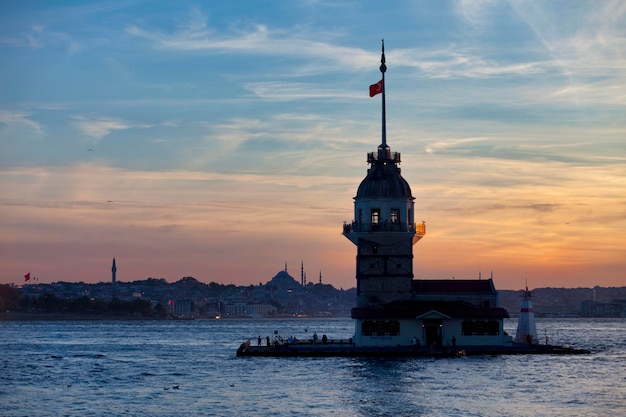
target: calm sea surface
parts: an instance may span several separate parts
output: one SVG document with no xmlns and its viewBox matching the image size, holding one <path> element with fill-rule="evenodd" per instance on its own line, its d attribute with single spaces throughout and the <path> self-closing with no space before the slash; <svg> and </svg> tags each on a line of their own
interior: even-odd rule
<svg viewBox="0 0 626 417">
<path fill-rule="evenodd" d="M 537 325 L 540 338 L 550 337 L 550 343 L 590 348 L 594 354 L 569 356 L 491 356 L 443 359 L 279 358 L 235 358 L 235 351 L 243 339 L 270 336 L 277 330 L 283 336 L 311 337 L 313 332 L 333 338 L 344 338 L 353 335 L 353 322 L 349 319 L 299 319 L 291 320 L 105 321 L 21 322 L 0 322 L 0 415 L 8 416 L 322 416 L 626 416 L 626 319 L 539 319 Z M 515 334 L 516 320 L 511 319 L 504 324 L 509 334 Z"/>
</svg>

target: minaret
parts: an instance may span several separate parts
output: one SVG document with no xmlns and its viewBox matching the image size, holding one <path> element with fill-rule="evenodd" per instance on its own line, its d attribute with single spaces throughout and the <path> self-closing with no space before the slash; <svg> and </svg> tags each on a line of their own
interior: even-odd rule
<svg viewBox="0 0 626 417">
<path fill-rule="evenodd" d="M 306 284 L 305 279 L 305 275 L 304 270 L 303 261 L 301 261 L 301 286 L 304 287 L 305 287 Z"/>
<path fill-rule="evenodd" d="M 359 186 L 354 201 L 354 221 L 350 224 L 344 224 L 343 234 L 357 246 L 356 269 L 357 291 L 357 309 L 367 308 L 371 312 L 391 302 L 412 299 L 413 259 L 412 247 L 425 233 L 425 227 L 423 223 L 416 225 L 414 219 L 414 201 L 409 184 L 401 175 L 399 165 L 401 161 L 400 153 L 391 152 L 386 140 L 385 83 L 386 66 L 383 40 L 380 69 L 383 79 L 370 87 L 370 97 L 382 93 L 382 140 L 376 152 L 367 153 L 367 161 L 370 166 L 364 179 Z M 353 309 L 353 318 L 357 319 L 357 336 L 359 321 Z"/>
<path fill-rule="evenodd" d="M 534 314 L 531 299 L 531 293 L 526 285 L 526 288 L 524 294 L 524 298 L 521 304 L 520 312 L 516 334 L 514 341 L 515 343 L 534 344 L 538 343 L 536 327 L 534 318 Z"/>
<path fill-rule="evenodd" d="M 322 273 L 320 269 L 319 278 L 319 284 L 322 284 Z"/>
<path fill-rule="evenodd" d="M 115 297 L 116 283 L 116 270 L 117 272 L 116 262 L 115 258 L 113 258 L 111 271 L 112 273 L 112 281 L 111 279 L 112 287 L 112 296 Z"/>
</svg>

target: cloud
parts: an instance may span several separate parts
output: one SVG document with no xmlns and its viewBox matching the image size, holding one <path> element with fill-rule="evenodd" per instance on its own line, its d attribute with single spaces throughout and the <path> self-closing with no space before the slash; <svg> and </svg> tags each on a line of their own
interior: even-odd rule
<svg viewBox="0 0 626 417">
<path fill-rule="evenodd" d="M 29 118 L 30 113 L 9 111 L 0 109 L 0 123 L 4 124 L 10 127 L 27 127 L 32 129 L 39 133 L 42 133 L 42 128 L 40 124 L 34 121 Z"/>
<path fill-rule="evenodd" d="M 488 19 L 487 17 L 493 5 L 499 5 L 500 2 L 496 0 L 461 0 L 456 3 L 458 13 L 468 22 L 475 26 L 479 26 L 479 27 L 488 25 L 492 20 Z"/>
<path fill-rule="evenodd" d="M 82 45 L 68 34 L 64 32 L 54 31 L 47 30 L 45 26 L 39 25 L 34 25 L 25 31 L 0 38 L 0 44 L 15 48 L 41 49 L 50 46 L 65 46 L 67 49 L 67 53 L 70 57 L 81 51 Z"/>
<path fill-rule="evenodd" d="M 140 124 L 131 124 L 118 119 L 104 117 L 100 117 L 93 119 L 89 119 L 83 116 L 73 116 L 73 124 L 85 135 L 89 136 L 97 140 L 101 139 L 112 132 L 118 130 L 124 130 L 134 128 L 145 128 L 150 127 L 150 125 Z"/>
<path fill-rule="evenodd" d="M 340 98 L 352 100 L 362 98 L 364 94 L 354 92 L 354 90 L 343 90 L 335 88 L 320 88 L 319 84 L 313 84 L 289 82 L 257 82 L 255 83 L 247 83 L 243 84 L 243 88 L 250 91 L 259 97 L 265 99 L 286 101 L 319 98 Z"/>
<path fill-rule="evenodd" d="M 432 154 L 440 150 L 445 150 L 455 148 L 467 148 L 467 144 L 468 145 L 474 144 L 480 142 L 492 141 L 494 138 L 479 137 L 475 137 L 471 138 L 453 139 L 448 139 L 440 140 L 436 142 L 426 145 L 425 149 L 425 153 Z"/>
<path fill-rule="evenodd" d="M 199 23 L 197 16 L 192 23 L 172 33 L 142 29 L 137 26 L 129 26 L 126 33 L 151 41 L 156 48 L 174 51 L 203 51 L 226 54 L 244 54 L 271 56 L 283 56 L 301 59 L 300 67 L 292 70 L 292 75 L 342 71 L 355 71 L 372 68 L 372 63 L 376 63 L 380 57 L 378 52 L 365 51 L 360 48 L 342 46 L 327 42 L 310 39 L 298 30 L 276 29 L 260 24 L 224 35 L 209 29 L 205 22 Z M 434 50 L 412 48 L 406 49 L 396 48 L 387 53 L 388 61 L 394 63 L 394 68 L 406 67 L 419 69 L 426 78 L 453 78 L 457 77 L 486 78 L 514 74 L 526 75 L 546 71 L 545 64 L 541 62 L 523 62 L 507 64 L 485 59 L 461 45 L 453 45 Z M 272 93 L 270 84 L 249 84 L 248 88 Z M 313 95 L 320 95 L 320 92 L 308 91 Z M 302 85 L 292 85 L 301 90 Z"/>
<path fill-rule="evenodd" d="M 46 39 L 41 37 L 42 27 L 34 26 L 29 31 L 18 34 L 13 34 L 10 36 L 0 37 L 0 44 L 6 45 L 10 47 L 19 48 L 33 48 L 33 49 L 42 47 Z"/>
<path fill-rule="evenodd" d="M 623 69 L 626 65 L 626 56 L 623 52 L 626 48 L 626 28 L 623 23 L 626 12 L 626 3 L 619 1 L 609 1 L 597 3 L 575 3 L 567 2 L 563 5 L 554 2 L 542 3 L 534 3 L 523 1 L 515 1 L 511 3 L 515 11 L 531 29 L 541 44 L 552 57 L 552 64 L 568 76 L 572 87 L 568 92 L 575 96 L 580 92 L 582 84 L 600 89 L 621 87 L 615 93 L 624 97 L 626 93 L 626 78 Z"/>
<path fill-rule="evenodd" d="M 462 0 L 456 3 L 456 10 L 471 31 L 467 37 L 472 39 L 470 54 L 464 54 L 461 48 L 459 58 L 451 61 L 449 66 L 435 59 L 424 71 L 440 72 L 446 77 L 461 75 L 464 70 L 472 77 L 488 77 L 512 74 L 544 74 L 544 76 L 533 77 L 534 94 L 561 105 L 583 107 L 588 105 L 623 106 L 626 102 L 626 76 L 623 70 L 626 65 L 626 28 L 623 23 L 626 15 L 626 2 L 615 0 L 596 2 L 579 2 L 561 1 L 539 2 L 512 0 L 507 2 L 487 0 Z M 492 53 L 494 42 L 484 38 L 503 29 L 500 25 L 504 18 L 516 37 L 508 41 L 508 32 L 499 42 L 515 42 L 515 48 L 507 48 L 501 59 L 481 59 L 479 55 Z M 510 59 L 512 53 L 517 58 L 515 63 L 509 64 L 500 61 Z"/>
<path fill-rule="evenodd" d="M 202 14 L 197 13 L 186 26 L 179 26 L 178 30 L 172 33 L 143 29 L 137 26 L 130 26 L 126 29 L 128 34 L 145 39 L 153 43 L 156 48 L 174 51 L 205 51 L 226 54 L 234 54 L 245 53 L 253 55 L 280 56 L 299 57 L 313 63 L 317 71 L 332 67 L 332 71 L 345 70 L 356 70 L 360 68 L 370 68 L 372 62 L 376 62 L 378 54 L 365 51 L 359 48 L 344 47 L 317 40 L 310 40 L 298 30 L 273 29 L 263 24 L 258 24 L 242 29 L 233 29 L 230 35 L 223 35 L 208 27 Z"/>
</svg>

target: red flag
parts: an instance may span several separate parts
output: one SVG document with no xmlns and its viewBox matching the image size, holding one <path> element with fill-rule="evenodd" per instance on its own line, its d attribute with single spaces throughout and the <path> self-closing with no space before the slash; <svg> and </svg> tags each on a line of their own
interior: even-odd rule
<svg viewBox="0 0 626 417">
<path fill-rule="evenodd" d="M 381 80 L 375 84 L 369 86 L 369 93 L 370 97 L 373 97 L 378 94 L 383 92 L 383 88 L 384 88 L 383 84 L 383 80 Z"/>
<path fill-rule="evenodd" d="M 24 274 L 25 282 L 30 280 L 30 272 L 28 273 L 25 275 Z"/>
</svg>

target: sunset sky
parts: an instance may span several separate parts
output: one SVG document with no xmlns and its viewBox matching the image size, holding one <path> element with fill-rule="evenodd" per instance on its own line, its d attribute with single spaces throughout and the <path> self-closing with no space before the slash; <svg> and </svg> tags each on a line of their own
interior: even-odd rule
<svg viewBox="0 0 626 417">
<path fill-rule="evenodd" d="M 118 281 L 161 277 L 172 282 L 189 275 L 201 281 L 241 285 L 265 283 L 287 264 L 291 275 L 299 279 L 303 260 L 308 281 L 322 280 L 339 288 L 354 288 L 356 247 L 341 235 L 342 223 L 353 219 L 353 197 L 367 170 L 366 156 L 381 142 L 381 95 L 370 99 L 367 87 L 379 80 L 381 38 L 385 39 L 386 58 L 387 140 L 393 151 L 402 152 L 402 173 L 415 195 L 415 220 L 426 222 L 427 234 L 414 248 L 414 272 L 417 279 L 475 278 L 493 276 L 497 289 L 552 287 L 626 286 L 626 1 L 362 1 L 358 0 L 263 1 L 0 1 L 0 283 L 22 284 L 27 271 L 41 283 L 61 281 L 108 282 L 112 258 L 116 257 Z"/>
</svg>

